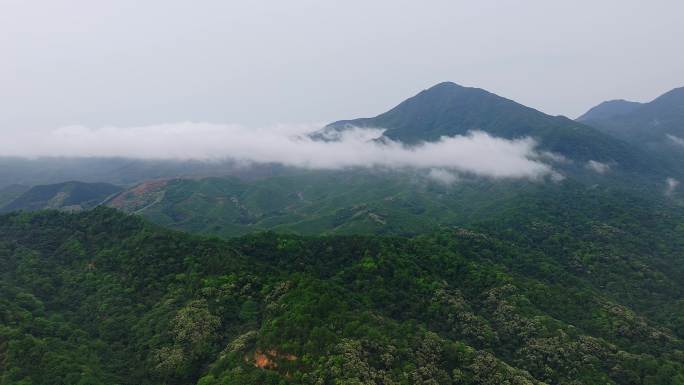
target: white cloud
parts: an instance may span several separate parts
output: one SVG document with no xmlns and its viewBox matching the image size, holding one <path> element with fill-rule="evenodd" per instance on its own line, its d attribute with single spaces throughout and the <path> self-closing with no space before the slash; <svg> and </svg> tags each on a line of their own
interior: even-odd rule
<svg viewBox="0 0 684 385">
<path fill-rule="evenodd" d="M 674 143 L 681 146 L 684 146 L 684 139 L 681 138 L 674 135 L 668 134 L 665 135 Z"/>
<path fill-rule="evenodd" d="M 229 159 L 259 163 L 273 162 L 291 166 L 315 169 L 337 169 L 353 167 L 378 167 L 434 169 L 492 177 L 535 178 L 555 173 L 551 167 L 542 161 L 542 156 L 536 150 L 536 142 L 529 138 L 513 140 L 493 137 L 483 132 L 473 132 L 465 136 L 445 137 L 438 141 L 409 147 L 397 142 L 371 140 L 381 135 L 381 129 L 354 129 L 343 132 L 338 141 L 328 142 L 314 140 L 307 135 L 318 127 L 306 125 L 252 128 L 236 125 L 185 122 L 183 123 L 120 128 L 116 127 L 90 128 L 82 126 L 69 126 L 46 132 L 14 133 L 0 141 L 0 155 L 29 157 L 50 156 L 76 156 L 123 157 L 153 159 L 188 159 L 211 160 Z"/>
<path fill-rule="evenodd" d="M 572 163 L 572 160 L 567 158 L 561 154 L 556 153 L 548 151 L 542 151 L 538 153 L 538 158 L 541 160 L 548 161 L 553 163 L 566 164 Z"/>
<path fill-rule="evenodd" d="M 604 174 L 610 171 L 610 165 L 608 164 L 593 160 L 589 160 L 586 165 L 586 169 L 587 168 L 600 174 Z"/>
<path fill-rule="evenodd" d="M 680 183 L 678 180 L 671 177 L 666 178 L 666 186 L 665 195 L 669 196 L 672 195 L 679 185 Z"/>
<path fill-rule="evenodd" d="M 441 183 L 448 185 L 451 185 L 459 180 L 459 176 L 447 170 L 443 169 L 438 169 L 434 168 L 429 171 L 427 177 Z"/>
</svg>

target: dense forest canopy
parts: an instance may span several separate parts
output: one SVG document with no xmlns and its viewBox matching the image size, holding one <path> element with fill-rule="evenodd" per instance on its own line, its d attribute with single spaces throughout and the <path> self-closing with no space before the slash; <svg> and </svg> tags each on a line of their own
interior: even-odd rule
<svg viewBox="0 0 684 385">
<path fill-rule="evenodd" d="M 569 210 L 536 199 L 471 228 L 451 227 L 413 238 L 364 236 L 305 237 L 264 232 L 230 240 L 189 235 L 164 229 L 105 207 L 73 215 L 54 211 L 6 214 L 0 218 L 0 371 L 2 384 L 372 384 L 536 384 L 684 384 L 684 319 L 681 315 L 684 266 L 678 256 L 684 246 L 684 229 L 676 212 L 631 206 L 644 202 L 590 195 L 563 200 L 569 205 L 594 203 L 604 209 Z"/>
</svg>

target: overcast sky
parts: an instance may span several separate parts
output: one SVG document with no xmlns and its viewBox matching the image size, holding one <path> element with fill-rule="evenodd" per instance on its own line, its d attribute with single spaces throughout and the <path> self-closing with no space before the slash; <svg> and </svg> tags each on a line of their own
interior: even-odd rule
<svg viewBox="0 0 684 385">
<path fill-rule="evenodd" d="M 645 102 L 674 87 L 684 85 L 684 1 L 621 1 L 505 1 L 301 0 L 245 1 L 211 0 L 188 1 L 166 0 L 0 0 L 0 139 L 18 129 L 51 128 L 77 124 L 91 127 L 148 125 L 184 121 L 198 121 L 256 126 L 278 123 L 316 123 L 378 114 L 417 92 L 446 79 L 464 85 L 481 87 L 551 114 L 562 114 L 575 117 L 600 101 L 619 97 Z"/>
</svg>

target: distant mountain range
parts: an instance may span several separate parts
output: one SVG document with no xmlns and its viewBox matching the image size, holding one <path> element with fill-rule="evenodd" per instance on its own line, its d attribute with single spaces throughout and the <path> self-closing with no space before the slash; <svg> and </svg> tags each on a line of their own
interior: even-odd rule
<svg viewBox="0 0 684 385">
<path fill-rule="evenodd" d="M 75 157 L 52 157 L 30 158 L 4 157 L 0 156 L 0 189 L 13 185 L 33 186 L 60 183 L 72 180 L 91 183 L 104 182 L 124 186 L 129 186 L 148 180 L 179 177 L 194 178 L 217 176 L 237 176 L 248 179 L 278 175 L 284 172 L 284 167 L 276 164 L 264 164 L 245 167 L 232 161 L 169 160 L 92 157 L 83 158 Z"/>
<path fill-rule="evenodd" d="M 680 145 L 684 149 L 683 143 L 679 143 L 671 137 L 684 138 L 684 87 L 674 89 L 647 103 L 640 103 L 621 100 L 608 101 L 600 104 L 581 116 L 577 120 L 595 127 L 609 134 L 626 141 L 642 145 L 669 142 Z"/>
<path fill-rule="evenodd" d="M 27 186 L 16 184 L 11 184 L 11 185 L 0 187 L 0 211 L 3 206 L 8 204 L 11 202 L 30 188 L 31 187 Z"/>
<path fill-rule="evenodd" d="M 477 130 L 486 132 L 493 136 L 510 139 L 530 137 L 537 141 L 540 150 L 559 155 L 553 166 L 566 176 L 576 178 L 587 183 L 622 183 L 626 185 L 642 185 L 659 186 L 667 178 L 684 179 L 684 161 L 672 161 L 671 155 L 684 148 L 684 112 L 684 89 L 676 89 L 646 104 L 623 101 L 606 102 L 590 110 L 576 121 L 560 116 L 552 116 L 479 88 L 463 87 L 451 82 L 443 82 L 423 91 L 399 104 L 390 110 L 374 117 L 337 121 L 326 126 L 319 134 L 343 131 L 351 127 L 372 127 L 385 129 L 384 138 L 412 145 L 426 141 L 435 141 L 444 136 L 463 135 Z M 124 159 L 120 158 L 57 158 L 25 159 L 0 157 L 0 188 L 15 184 L 29 186 L 75 180 L 86 182 L 103 182 L 126 186 L 130 186 L 149 180 L 176 178 L 192 178 L 234 176 L 251 179 L 289 174 L 292 170 L 277 164 L 255 165 L 246 168 L 229 161 L 216 162 Z M 596 170 L 611 170 L 598 176 Z M 667 157 L 661 151 L 666 146 Z"/>
<path fill-rule="evenodd" d="M 49 185 L 41 185 L 30 188 L 19 195 L 4 206 L 0 207 L 0 211 L 7 211 L 21 210 L 32 211 L 46 209 L 58 209 L 66 211 L 78 211 L 95 207 L 103 203 L 109 197 L 121 191 L 123 188 L 107 183 L 88 183 L 73 181 Z"/>
<path fill-rule="evenodd" d="M 680 175 L 684 174 L 684 87 L 674 89 L 647 103 L 640 103 L 621 100 L 608 101 L 600 104 L 578 118 L 580 122 L 594 127 L 611 136 L 629 143 L 647 152 L 651 158 L 657 158 L 676 174 Z"/>
<path fill-rule="evenodd" d="M 554 191 L 554 186 L 543 186 L 527 181 L 501 181 L 464 177 L 456 185 L 446 186 L 422 171 L 410 173 L 369 170 L 326 171 L 294 170 L 272 165 L 261 165 L 250 168 L 236 168 L 227 163 L 203 166 L 199 163 L 131 161 L 127 164 L 121 160 L 109 166 L 116 184 L 127 186 L 123 188 L 105 184 L 90 185 L 74 182 L 34 187 L 28 190 L 15 187 L 6 191 L 0 210 L 82 209 L 104 204 L 131 213 L 142 214 L 157 223 L 179 229 L 219 235 L 245 234 L 256 229 L 304 233 L 374 233 L 413 234 L 445 224 L 463 223 L 484 216 L 512 199 L 536 191 Z M 569 185 L 615 187 L 631 190 L 654 197 L 662 197 L 666 188 L 671 201 L 680 193 L 665 183 L 676 184 L 684 173 L 684 167 L 626 135 L 619 135 L 599 124 L 633 116 L 657 116 L 668 124 L 670 147 L 679 151 L 675 141 L 680 131 L 674 130 L 676 113 L 684 103 L 678 103 L 678 89 L 647 104 L 619 101 L 606 102 L 592 109 L 575 122 L 564 117 L 551 116 L 480 89 L 464 87 L 451 83 L 441 83 L 420 93 L 377 117 L 340 121 L 328 125 L 323 132 L 347 130 L 351 127 L 384 127 L 386 138 L 412 145 L 446 136 L 462 135 L 474 130 L 484 131 L 494 136 L 512 139 L 529 136 L 537 140 L 541 149 L 558 155 L 561 161 L 553 161 L 553 167 L 569 178 Z M 102 166 L 100 176 L 106 180 L 107 170 Z M 106 165 L 105 160 L 95 160 L 96 165 Z M 221 177 L 205 178 L 212 173 Z M 95 178 L 91 171 L 87 179 Z"/>
<path fill-rule="evenodd" d="M 617 176 L 634 181 L 635 177 L 643 183 L 661 183 L 664 178 L 674 175 L 678 169 L 665 160 L 646 152 L 637 144 L 627 142 L 622 138 L 578 121 L 574 121 L 562 116 L 552 116 L 479 88 L 464 87 L 450 82 L 443 82 L 423 91 L 401 103 L 389 111 L 375 117 L 337 121 L 324 128 L 322 133 L 341 131 L 354 127 L 373 127 L 386 129 L 383 137 L 409 144 L 415 144 L 425 141 L 435 141 L 444 136 L 462 135 L 475 130 L 484 131 L 494 136 L 512 139 L 530 136 L 538 141 L 540 149 L 561 155 L 571 162 L 553 165 L 569 175 L 590 181 L 594 175 L 590 171 L 595 169 L 586 166 L 600 163 L 610 167 L 613 175 L 603 175 L 601 181 Z M 625 110 L 621 102 L 617 107 L 605 107 L 591 114 L 599 116 L 610 110 Z"/>
</svg>

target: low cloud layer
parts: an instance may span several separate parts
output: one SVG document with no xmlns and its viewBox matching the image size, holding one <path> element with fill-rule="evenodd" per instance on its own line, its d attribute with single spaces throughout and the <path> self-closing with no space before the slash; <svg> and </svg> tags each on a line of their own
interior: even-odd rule
<svg viewBox="0 0 684 385">
<path fill-rule="evenodd" d="M 604 174 L 610 171 L 610 165 L 608 164 L 593 160 L 589 160 L 586 165 L 586 168 L 600 174 Z"/>
<path fill-rule="evenodd" d="M 670 177 L 669 176 L 666 180 L 666 186 L 665 195 L 670 196 L 672 195 L 680 184 L 680 183 L 677 179 Z"/>
<path fill-rule="evenodd" d="M 427 175 L 429 178 L 441 183 L 448 185 L 450 185 L 459 181 L 458 175 L 451 172 L 447 170 L 441 169 L 431 169 Z"/>
<path fill-rule="evenodd" d="M 123 128 L 118 127 L 90 128 L 79 126 L 64 127 L 47 132 L 31 132 L 11 135 L 0 141 L 0 156 L 38 157 L 42 156 L 123 157 L 150 159 L 186 159 L 209 160 L 231 159 L 239 161 L 262 163 L 280 163 L 284 165 L 315 169 L 337 169 L 353 167 L 373 167 L 439 169 L 435 177 L 443 179 L 450 172 L 474 174 L 487 177 L 536 178 L 555 174 L 551 167 L 543 161 L 549 157 L 536 151 L 536 142 L 531 139 L 508 140 L 494 137 L 482 132 L 473 132 L 467 135 L 443 138 L 439 141 L 409 148 L 397 142 L 371 140 L 380 136 L 382 129 L 356 129 L 346 132 L 335 142 L 314 141 L 307 134 L 315 129 L 311 126 L 279 126 L 268 128 L 249 128 L 241 126 L 186 122 L 182 123 Z"/>
<path fill-rule="evenodd" d="M 666 134 L 667 138 L 671 140 L 674 144 L 676 144 L 680 146 L 684 146 L 684 139 L 681 138 L 677 136 L 669 134 Z"/>
</svg>

